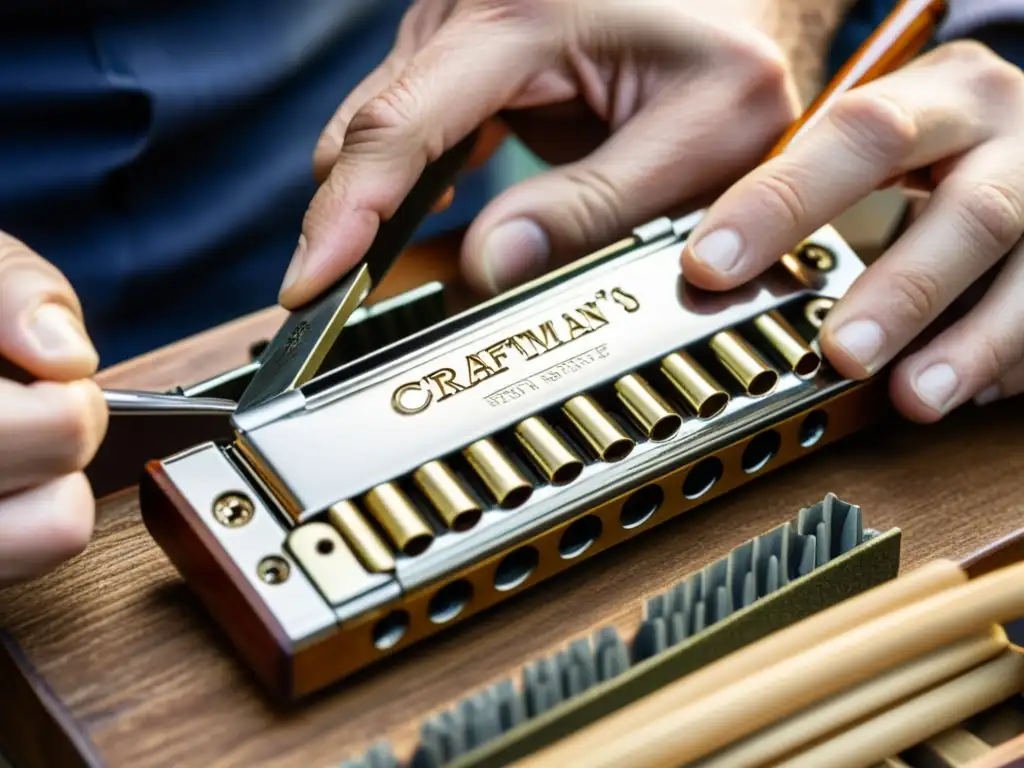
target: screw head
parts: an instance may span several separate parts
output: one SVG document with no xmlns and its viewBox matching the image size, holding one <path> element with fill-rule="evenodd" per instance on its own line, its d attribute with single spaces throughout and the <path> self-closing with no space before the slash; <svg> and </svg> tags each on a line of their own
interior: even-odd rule
<svg viewBox="0 0 1024 768">
<path fill-rule="evenodd" d="M 826 272 L 832 270 L 836 264 L 836 260 L 834 254 L 824 246 L 808 243 L 801 246 L 798 250 L 796 255 L 800 262 L 806 267 L 821 272 Z"/>
<path fill-rule="evenodd" d="M 237 493 L 230 493 L 222 496 L 214 503 L 213 514 L 216 520 L 227 527 L 239 527 L 249 523 L 254 513 L 254 505 L 248 497 Z"/>
<path fill-rule="evenodd" d="M 272 555 L 262 559 L 258 565 L 257 570 L 258 577 L 265 583 L 271 585 L 281 584 L 287 580 L 290 574 L 290 567 L 287 561 L 277 555 Z"/>
<path fill-rule="evenodd" d="M 804 313 L 806 319 L 813 327 L 818 328 L 822 326 L 826 316 L 835 303 L 833 300 L 826 298 L 817 298 L 809 302 L 805 307 Z"/>
</svg>

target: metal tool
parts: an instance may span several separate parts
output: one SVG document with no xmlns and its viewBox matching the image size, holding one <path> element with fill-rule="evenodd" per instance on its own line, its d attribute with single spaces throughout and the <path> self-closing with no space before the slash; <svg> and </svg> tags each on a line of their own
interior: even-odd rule
<svg viewBox="0 0 1024 768">
<path fill-rule="evenodd" d="M 103 392 L 111 415 L 121 415 L 144 416 L 153 415 L 170 416 L 212 414 L 230 414 L 236 410 L 236 403 L 228 399 L 197 397 L 188 397 L 184 395 L 168 394 L 131 390 L 107 390 Z"/>
<path fill-rule="evenodd" d="M 478 132 L 474 132 L 427 167 L 396 213 L 381 225 L 374 241 L 363 260 L 318 298 L 290 314 L 261 357 L 261 364 L 239 401 L 239 411 L 245 410 L 301 385 L 314 376 L 347 320 L 379 283 L 406 246 L 421 223 L 467 161 L 476 143 Z"/>
</svg>

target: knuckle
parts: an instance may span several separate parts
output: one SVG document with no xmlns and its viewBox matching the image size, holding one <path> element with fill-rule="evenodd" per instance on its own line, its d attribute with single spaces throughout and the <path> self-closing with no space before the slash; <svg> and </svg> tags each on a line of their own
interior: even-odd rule
<svg viewBox="0 0 1024 768">
<path fill-rule="evenodd" d="M 877 94 L 855 92 L 844 95 L 836 103 L 829 119 L 841 138 L 857 156 L 871 163 L 896 163 L 911 154 L 916 147 L 919 139 L 919 131 L 914 119 L 894 101 Z"/>
<path fill-rule="evenodd" d="M 989 334 L 980 334 L 978 338 L 974 340 L 972 345 L 975 350 L 975 363 L 981 378 L 985 381 L 992 382 L 996 381 L 1020 362 L 1024 357 L 1024 346 L 1019 343 L 1014 343 L 1013 339 L 1003 338 Z"/>
<path fill-rule="evenodd" d="M 621 220 L 622 197 L 616 184 L 604 173 L 599 169 L 586 167 L 566 168 L 565 174 L 567 179 L 572 182 L 578 191 L 576 198 L 578 202 L 570 214 L 574 219 L 574 228 L 583 240 L 583 235 L 596 235 L 595 228 L 603 232 L 619 231 Z"/>
<path fill-rule="evenodd" d="M 88 482 L 83 475 L 77 473 L 62 479 L 59 494 L 61 503 L 57 505 L 48 522 L 47 531 L 51 553 L 54 559 L 60 561 L 70 559 L 85 550 L 92 536 L 95 522 L 95 503 Z"/>
<path fill-rule="evenodd" d="M 1024 71 L 1007 61 L 986 45 L 974 40 L 959 40 L 941 47 L 942 55 L 955 67 L 958 74 L 965 78 L 967 88 L 982 101 L 995 102 L 1010 100 L 1019 103 L 1024 91 Z"/>
<path fill-rule="evenodd" d="M 916 269 L 904 269 L 890 273 L 886 277 L 888 289 L 892 294 L 900 312 L 912 323 L 918 325 L 929 322 L 936 314 L 940 305 L 941 289 L 937 281 L 926 272 Z"/>
<path fill-rule="evenodd" d="M 41 383 L 33 386 L 48 389 L 50 410 L 45 431 L 53 446 L 56 471 L 63 473 L 74 472 L 82 469 L 92 460 L 106 431 L 108 414 L 101 390 L 92 381 L 82 381 L 67 385 Z"/>
<path fill-rule="evenodd" d="M 779 173 L 760 176 L 754 183 L 754 194 L 768 209 L 771 215 L 781 221 L 784 226 L 790 228 L 796 228 L 805 220 L 809 207 L 797 183 L 786 175 Z"/>
<path fill-rule="evenodd" d="M 987 251 L 996 248 L 1000 257 L 1019 240 L 1024 226 L 1024 205 L 1018 193 L 996 182 L 989 181 L 976 184 L 959 197 L 959 211 L 965 227 L 968 239 Z"/>
</svg>

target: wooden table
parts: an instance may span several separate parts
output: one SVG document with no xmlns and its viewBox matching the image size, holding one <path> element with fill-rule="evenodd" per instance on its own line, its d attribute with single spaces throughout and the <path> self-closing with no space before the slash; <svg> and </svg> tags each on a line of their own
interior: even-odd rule
<svg viewBox="0 0 1024 768">
<path fill-rule="evenodd" d="M 830 491 L 861 505 L 871 528 L 898 526 L 904 530 L 903 567 L 914 567 L 934 557 L 959 557 L 1021 527 L 1024 514 L 1021 486 L 1023 399 L 979 409 L 967 407 L 931 428 L 896 422 L 836 445 L 606 553 L 506 603 L 290 712 L 272 709 L 142 526 L 133 489 L 102 501 L 96 535 L 88 551 L 45 579 L 0 593 L 0 625 L 7 629 L 0 659 L 0 749 L 20 766 L 110 765 L 115 766 L 328 766 L 356 753 L 373 739 L 387 735 L 398 748 L 412 744 L 422 717 L 598 625 L 613 623 L 625 629 L 636 601 L 724 554 L 735 544 L 772 528 Z M 103 373 L 105 385 L 161 389 L 198 380 L 245 361 L 248 343 L 272 334 L 282 315 L 272 309 Z M 404 268 L 381 291 L 392 294 L 430 277 L 456 274 L 451 241 L 407 255 Z"/>
</svg>

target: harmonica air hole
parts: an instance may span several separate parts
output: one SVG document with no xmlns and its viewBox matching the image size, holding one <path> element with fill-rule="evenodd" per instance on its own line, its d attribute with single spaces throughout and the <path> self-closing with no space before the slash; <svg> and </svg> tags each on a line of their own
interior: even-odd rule
<svg viewBox="0 0 1024 768">
<path fill-rule="evenodd" d="M 469 603 L 473 595 L 472 585 L 466 579 L 460 579 L 443 586 L 430 600 L 428 606 L 428 612 L 431 622 L 438 624 L 446 623 L 459 615 Z"/>
<path fill-rule="evenodd" d="M 781 436 L 774 430 L 768 430 L 757 435 L 748 443 L 741 456 L 741 464 L 744 471 L 749 474 L 758 471 L 768 464 L 777 454 L 781 445 Z"/>
<path fill-rule="evenodd" d="M 609 462 L 615 462 L 626 458 L 633 450 L 634 442 L 612 418 L 589 395 L 580 395 L 573 398 L 563 406 L 563 410 L 576 429 L 601 460 Z"/>
<path fill-rule="evenodd" d="M 566 442 L 547 422 L 538 417 L 530 417 L 516 426 L 515 433 L 517 439 L 536 467 L 551 485 L 564 485 L 570 483 L 579 477 L 583 469 L 583 462 L 572 450 Z"/>
<path fill-rule="evenodd" d="M 495 570 L 494 579 L 494 586 L 499 591 L 510 591 L 520 586 L 528 580 L 539 564 L 539 553 L 533 546 L 523 546 L 506 555 Z"/>
<path fill-rule="evenodd" d="M 687 499 L 694 500 L 706 494 L 722 478 L 724 471 L 724 466 L 721 460 L 713 456 L 702 460 L 692 467 L 684 480 L 682 492 Z"/>
<path fill-rule="evenodd" d="M 639 375 L 631 374 L 618 380 L 615 384 L 616 394 L 636 424 L 647 438 L 657 442 L 669 439 L 679 430 L 682 424 L 682 419 L 660 395 Z"/>
<path fill-rule="evenodd" d="M 409 615 L 406 611 L 398 609 L 392 611 L 377 623 L 373 630 L 372 636 L 375 647 L 380 650 L 387 650 L 397 645 L 407 632 L 410 621 Z"/>
<path fill-rule="evenodd" d="M 799 442 L 802 447 L 810 447 L 816 444 L 824 434 L 826 430 L 828 422 L 828 416 L 826 412 L 821 410 L 815 410 L 806 416 L 799 428 Z"/>
<path fill-rule="evenodd" d="M 623 528 L 630 529 L 638 527 L 646 522 L 657 512 L 664 500 L 665 494 L 661 487 L 657 485 L 647 485 L 633 493 L 623 504 L 620 514 L 620 522 Z"/>
<path fill-rule="evenodd" d="M 417 487 L 426 497 L 432 507 L 451 530 L 458 532 L 469 530 L 475 526 L 482 516 L 482 509 L 462 482 L 448 466 L 439 461 L 432 461 L 416 470 L 413 477 Z"/>
<path fill-rule="evenodd" d="M 722 386 L 686 352 L 677 352 L 669 355 L 661 361 L 661 369 L 663 374 L 678 392 L 688 406 L 702 419 L 709 419 L 721 413 L 729 402 L 729 396 Z"/>
<path fill-rule="evenodd" d="M 467 447 L 462 453 L 478 477 L 482 480 L 488 491 L 502 508 L 509 509 L 515 508 L 525 503 L 532 494 L 533 488 L 515 465 L 492 438 L 485 438 Z"/>
<path fill-rule="evenodd" d="M 758 397 L 770 393 L 776 386 L 779 376 L 737 332 L 729 330 L 717 333 L 710 341 L 712 350 L 731 375 L 742 385 L 748 395 Z"/>
<path fill-rule="evenodd" d="M 562 559 L 572 559 L 581 555 L 594 544 L 601 535 L 603 526 L 600 518 L 594 515 L 588 515 L 575 521 L 568 526 L 562 536 L 559 543 L 559 553 Z"/>
</svg>

